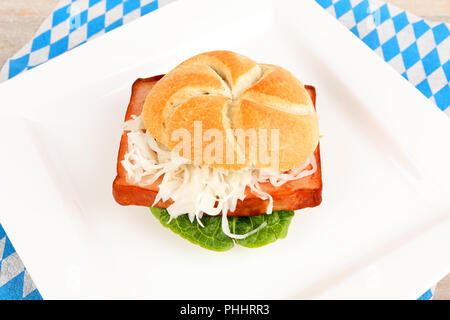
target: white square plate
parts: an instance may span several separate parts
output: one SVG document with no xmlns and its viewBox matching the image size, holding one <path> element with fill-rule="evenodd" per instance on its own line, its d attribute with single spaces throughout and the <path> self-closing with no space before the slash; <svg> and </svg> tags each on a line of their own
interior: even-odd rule
<svg viewBox="0 0 450 320">
<path fill-rule="evenodd" d="M 44 298 L 360 298 L 416 298 L 450 270 L 450 147 L 450 120 L 374 53 L 313 1 L 194 1 L 176 2 L 0 85 L 0 138 L 2 154 L 1 221 Z M 211 252 L 193 245 L 162 227 L 145 207 L 120 207 L 114 202 L 111 192 L 122 125 L 132 82 L 137 78 L 165 73 L 183 60 L 197 53 L 214 49 L 230 49 L 247 55 L 257 61 L 284 66 L 305 82 L 317 88 L 320 125 L 324 189 L 322 206 L 303 210 L 294 218 L 286 239 L 259 249 L 237 247 L 226 253 Z"/>
</svg>

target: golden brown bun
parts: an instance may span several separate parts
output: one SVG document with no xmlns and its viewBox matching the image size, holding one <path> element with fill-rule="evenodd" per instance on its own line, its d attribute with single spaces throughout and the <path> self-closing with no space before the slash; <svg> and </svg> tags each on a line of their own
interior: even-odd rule
<svg viewBox="0 0 450 320">
<path fill-rule="evenodd" d="M 232 150 L 234 163 L 212 163 L 207 159 L 194 157 L 195 147 L 192 138 L 190 156 L 181 154 L 199 165 L 234 170 L 250 167 L 265 168 L 274 166 L 272 162 L 262 162 L 259 158 L 252 162 L 248 151 L 249 138 L 244 143 L 232 134 L 226 135 L 227 131 L 236 133 L 238 129 L 255 129 L 259 141 L 259 129 L 268 129 L 268 151 L 270 155 L 270 129 L 279 129 L 279 163 L 278 170 L 283 171 L 301 166 L 317 147 L 319 139 L 318 121 L 313 103 L 304 85 L 289 72 L 278 66 L 257 63 L 246 57 L 230 51 L 212 51 L 195 56 L 183 62 L 159 80 L 147 97 L 142 112 L 144 123 L 149 133 L 159 141 L 173 150 L 180 141 L 172 139 L 176 136 L 177 129 L 185 129 L 194 137 L 194 121 L 201 121 L 203 133 L 209 129 L 216 129 L 223 134 L 224 156 L 225 161 L 225 145 L 236 147 Z M 208 142 L 203 144 L 203 152 L 207 152 Z"/>
</svg>

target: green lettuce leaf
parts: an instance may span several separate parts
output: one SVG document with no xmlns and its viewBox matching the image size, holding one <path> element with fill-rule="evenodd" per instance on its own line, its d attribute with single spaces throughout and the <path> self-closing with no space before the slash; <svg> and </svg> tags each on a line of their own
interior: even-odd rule
<svg viewBox="0 0 450 320">
<path fill-rule="evenodd" d="M 189 241 L 204 248 L 215 251 L 226 251 L 231 249 L 235 243 L 245 247 L 252 248 L 261 247 L 286 237 L 291 220 L 294 214 L 294 211 L 276 211 L 269 215 L 263 215 L 248 217 L 230 217 L 228 220 L 231 232 L 235 234 L 245 234 L 259 227 L 263 222 L 267 222 L 267 225 L 259 231 L 244 239 L 233 240 L 223 233 L 221 226 L 221 216 L 204 216 L 201 220 L 204 228 L 195 220 L 192 224 L 187 215 L 182 215 L 176 219 L 172 219 L 169 224 L 170 216 L 165 208 L 163 209 L 151 207 L 150 209 L 153 214 L 161 223 L 165 227 Z"/>
<path fill-rule="evenodd" d="M 171 220 L 169 224 L 170 216 L 167 211 L 168 210 L 151 207 L 150 209 L 154 216 L 159 219 L 162 225 L 168 228 L 185 239 L 206 249 L 217 251 L 226 251 L 230 249 L 234 246 L 233 240 L 224 234 L 221 227 L 221 221 L 220 217 L 214 217 L 206 216 L 201 219 L 202 222 L 205 227 L 200 226 L 196 219 L 192 224 L 187 215 L 183 215 Z"/>
<path fill-rule="evenodd" d="M 245 234 L 259 227 L 263 222 L 267 222 L 266 226 L 257 232 L 243 239 L 235 239 L 236 243 L 242 246 L 250 248 L 255 248 L 264 246 L 277 240 L 285 238 L 287 235 L 290 223 L 294 215 L 294 211 L 276 211 L 269 215 L 263 215 L 248 217 L 233 217 L 229 218 L 230 230 L 232 234 Z"/>
</svg>

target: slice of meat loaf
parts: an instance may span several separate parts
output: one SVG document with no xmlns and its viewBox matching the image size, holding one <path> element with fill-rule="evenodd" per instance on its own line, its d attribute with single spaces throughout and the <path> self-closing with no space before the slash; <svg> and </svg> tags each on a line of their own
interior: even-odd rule
<svg viewBox="0 0 450 320">
<path fill-rule="evenodd" d="M 261 189 L 271 195 L 273 199 L 273 211 L 288 210 L 288 211 L 317 206 L 321 203 L 322 185 L 320 154 L 319 145 L 314 152 L 317 163 L 317 171 L 312 175 L 296 180 L 290 181 L 279 187 L 275 187 L 269 183 L 261 183 Z M 158 192 L 158 188 L 161 178 L 151 185 L 146 186 L 136 185 L 128 182 L 126 176 L 126 172 L 121 163 L 128 149 L 128 142 L 127 133 L 125 130 L 122 134 L 117 163 L 117 175 L 113 183 L 113 194 L 115 199 L 119 204 L 124 205 L 152 206 Z M 154 85 L 162 76 L 162 75 L 149 78 L 136 80 L 132 87 L 131 97 L 124 121 L 128 121 L 132 115 L 139 116 L 142 111 L 143 105 L 148 94 Z M 245 201 L 239 201 L 235 212 L 228 212 L 228 216 L 249 216 L 265 214 L 269 201 L 260 199 L 248 189 Z M 310 86 L 306 86 L 315 106 L 316 96 L 315 88 Z M 154 207 L 166 208 L 173 202 L 169 201 L 164 202 L 160 201 Z"/>
</svg>

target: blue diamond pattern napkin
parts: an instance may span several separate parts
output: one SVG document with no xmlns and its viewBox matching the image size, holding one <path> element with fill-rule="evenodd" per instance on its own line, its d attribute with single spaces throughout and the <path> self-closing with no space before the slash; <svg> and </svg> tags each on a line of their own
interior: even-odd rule
<svg viewBox="0 0 450 320">
<path fill-rule="evenodd" d="M 352 32 L 408 80 L 443 111 L 449 107 L 450 101 L 450 52 L 449 25 L 445 23 L 429 22 L 400 9 L 376 0 L 367 1 L 353 0 L 315 0 L 324 8 L 346 26 Z M 450 116 L 450 110 L 446 111 Z"/>
<path fill-rule="evenodd" d="M 450 115 L 450 52 L 449 25 L 445 23 L 429 22 L 400 9 L 377 0 L 316 0 L 321 6 L 342 23 L 356 36 L 379 55 L 439 108 Z M 61 0 L 54 11 L 43 23 L 32 40 L 6 62 L 0 72 L 0 82 L 9 79 L 20 73 L 33 68 L 63 53 L 152 11 L 171 0 Z M 36 300 L 42 298 L 0 224 L 0 300 L 12 299 Z M 418 299 L 427 300 L 432 299 L 433 294 L 430 289 Z"/>
</svg>

